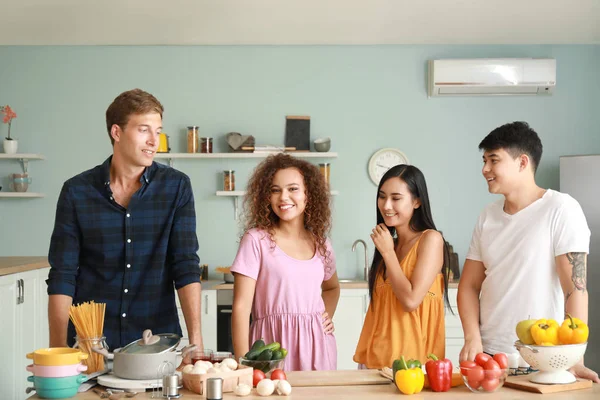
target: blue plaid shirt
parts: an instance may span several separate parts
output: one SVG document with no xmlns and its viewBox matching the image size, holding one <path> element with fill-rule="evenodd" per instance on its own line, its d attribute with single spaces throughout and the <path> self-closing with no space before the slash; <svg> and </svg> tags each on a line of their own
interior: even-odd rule
<svg viewBox="0 0 600 400">
<path fill-rule="evenodd" d="M 58 200 L 55 224 L 49 251 L 49 261 L 51 268 L 47 282 L 49 295 L 62 294 L 72 297 L 75 304 L 93 300 L 98 303 L 106 303 L 104 334 L 110 349 L 121 347 L 141 337 L 144 329 L 150 329 L 156 333 L 181 333 L 176 307 L 174 290 L 200 280 L 200 274 L 194 198 L 189 178 L 179 171 L 155 162 L 145 170 L 140 180 L 142 186 L 132 197 L 126 210 L 113 200 L 110 184 L 110 156 L 103 164 L 82 173 L 65 182 Z M 75 333 L 73 325 L 69 321 L 68 343 L 73 346 Z"/>
</svg>

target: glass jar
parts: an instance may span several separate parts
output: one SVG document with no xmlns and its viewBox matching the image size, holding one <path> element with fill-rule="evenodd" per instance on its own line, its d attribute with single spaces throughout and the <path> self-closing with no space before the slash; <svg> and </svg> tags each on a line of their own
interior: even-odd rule
<svg viewBox="0 0 600 400">
<path fill-rule="evenodd" d="M 212 153 L 213 151 L 213 144 L 212 140 L 214 140 L 210 137 L 203 137 L 201 138 L 200 139 L 200 153 Z"/>
<path fill-rule="evenodd" d="M 197 126 L 188 126 L 187 139 L 187 152 L 190 153 L 196 153 L 198 149 L 198 141 L 199 127 Z"/>
<path fill-rule="evenodd" d="M 88 359 L 82 360 L 82 364 L 87 366 L 86 374 L 90 374 L 96 372 L 104 371 L 108 369 L 108 363 L 105 356 L 94 351 L 91 349 L 104 349 L 109 350 L 105 337 L 86 338 L 82 338 L 78 336 L 75 336 L 76 343 L 73 347 L 78 349 L 84 353 L 88 354 Z"/>
<path fill-rule="evenodd" d="M 235 191 L 235 171 L 231 170 L 225 170 L 223 174 L 223 190 L 226 191 Z"/>
<path fill-rule="evenodd" d="M 320 163 L 319 166 L 322 175 L 323 175 L 325 181 L 329 186 L 330 180 L 330 163 Z"/>
</svg>

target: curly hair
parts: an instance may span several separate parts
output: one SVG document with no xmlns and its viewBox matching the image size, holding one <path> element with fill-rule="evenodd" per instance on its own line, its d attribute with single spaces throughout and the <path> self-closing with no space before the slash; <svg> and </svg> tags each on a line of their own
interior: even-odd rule
<svg viewBox="0 0 600 400">
<path fill-rule="evenodd" d="M 325 259 L 325 265 L 330 262 L 329 253 L 326 246 L 327 236 L 331 227 L 330 192 L 326 182 L 318 167 L 308 162 L 283 153 L 279 153 L 268 157 L 256 167 L 248 183 L 247 191 L 244 201 L 244 223 L 246 231 L 253 228 L 261 229 L 267 232 L 274 247 L 273 237 L 275 229 L 279 222 L 279 218 L 272 209 L 270 201 L 272 183 L 275 175 L 279 170 L 290 168 L 296 168 L 303 176 L 307 199 L 304 214 L 304 227 L 312 236 L 319 252 Z"/>
</svg>

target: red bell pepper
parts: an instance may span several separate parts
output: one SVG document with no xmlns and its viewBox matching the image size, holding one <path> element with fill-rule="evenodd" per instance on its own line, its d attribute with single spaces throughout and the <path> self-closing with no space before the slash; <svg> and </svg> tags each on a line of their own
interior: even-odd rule
<svg viewBox="0 0 600 400">
<path fill-rule="evenodd" d="M 434 354 L 429 354 L 428 358 L 431 358 L 425 365 L 427 373 L 429 384 L 432 390 L 436 392 L 445 392 L 450 390 L 452 382 L 452 373 L 453 367 L 451 361 L 448 359 L 439 360 Z"/>
</svg>

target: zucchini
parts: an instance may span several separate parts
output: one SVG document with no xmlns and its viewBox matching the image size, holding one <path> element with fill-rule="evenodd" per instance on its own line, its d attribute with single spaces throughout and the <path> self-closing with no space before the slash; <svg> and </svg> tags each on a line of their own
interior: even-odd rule
<svg viewBox="0 0 600 400">
<path fill-rule="evenodd" d="M 271 360 L 273 355 L 273 351 L 267 349 L 260 353 L 256 359 L 256 360 L 265 361 L 269 361 Z"/>
<path fill-rule="evenodd" d="M 274 342 L 269 344 L 248 352 L 245 357 L 246 358 L 250 360 L 254 360 L 258 359 L 259 355 L 264 352 L 264 351 L 269 350 L 272 352 L 280 349 L 280 345 L 278 342 Z"/>
</svg>

